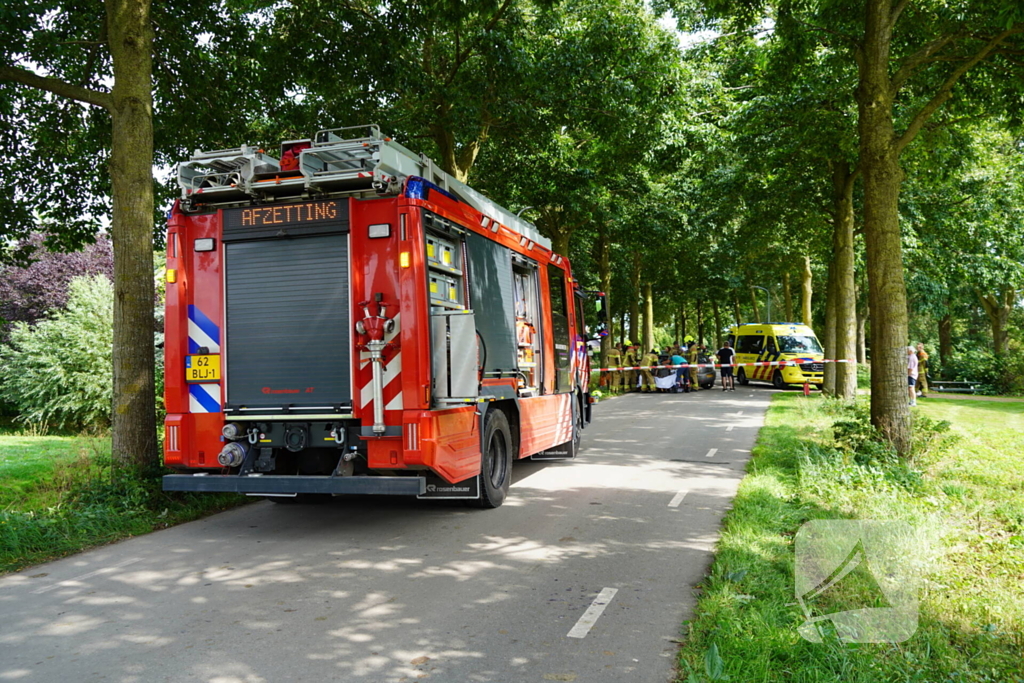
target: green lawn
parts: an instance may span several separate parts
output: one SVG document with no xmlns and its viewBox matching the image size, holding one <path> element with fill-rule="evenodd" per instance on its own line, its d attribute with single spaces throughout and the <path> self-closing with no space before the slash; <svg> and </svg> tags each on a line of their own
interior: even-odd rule
<svg viewBox="0 0 1024 683">
<path fill-rule="evenodd" d="M 27 566 L 70 554 L 84 549 L 193 519 L 249 501 L 247 497 L 227 494 L 200 495 L 162 492 L 158 473 L 148 476 L 131 476 L 113 473 L 110 464 L 110 439 L 97 437 L 43 436 L 20 434 L 8 429 L 0 433 L 0 573 L 20 570 Z"/>
<path fill-rule="evenodd" d="M 696 618 L 683 629 L 687 637 L 681 653 L 681 681 L 730 681 L 1004 683 L 1024 681 L 1024 404 L 945 399 L 919 400 L 917 457 L 910 464 L 896 460 L 863 428 L 866 412 L 844 409 L 824 400 L 787 393 L 776 395 L 732 511 L 728 514 L 714 564 L 701 589 Z M 803 640 L 796 629 L 805 621 L 795 599 L 793 537 L 804 522 L 814 519 L 902 520 L 915 531 L 906 541 L 906 555 L 915 559 L 921 581 L 918 631 L 900 644 L 843 644 L 834 638 L 818 644 Z M 848 610 L 871 600 L 854 581 L 832 598 L 851 601 Z M 836 433 L 848 447 L 836 447 Z M 953 423 L 946 432 L 937 420 Z"/>
<path fill-rule="evenodd" d="M 97 469 L 93 463 L 103 456 L 109 457 L 109 441 L 79 437 L 53 436 L 30 436 L 0 435 L 0 510 L 42 510 L 60 504 L 74 483 L 82 479 L 83 472 L 95 473 Z"/>
</svg>

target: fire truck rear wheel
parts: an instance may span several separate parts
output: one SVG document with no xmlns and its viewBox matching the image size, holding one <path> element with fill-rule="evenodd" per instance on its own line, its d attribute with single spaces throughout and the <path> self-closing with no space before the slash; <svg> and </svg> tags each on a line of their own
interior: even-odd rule
<svg viewBox="0 0 1024 683">
<path fill-rule="evenodd" d="M 481 497 L 477 502 L 479 507 L 489 509 L 498 508 L 504 501 L 510 488 L 512 461 L 512 443 L 511 432 L 506 414 L 498 409 L 488 410 L 485 420 L 481 472 Z"/>
<path fill-rule="evenodd" d="M 573 457 L 578 454 L 582 440 L 582 431 L 584 427 L 583 418 L 583 412 L 579 398 L 574 393 L 572 400 L 573 437 L 571 443 Z"/>
</svg>

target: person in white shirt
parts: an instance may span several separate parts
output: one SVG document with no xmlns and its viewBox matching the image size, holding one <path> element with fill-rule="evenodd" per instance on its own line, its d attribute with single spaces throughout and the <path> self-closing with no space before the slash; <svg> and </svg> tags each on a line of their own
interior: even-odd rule
<svg viewBox="0 0 1024 683">
<path fill-rule="evenodd" d="M 909 345 L 907 348 L 908 358 L 908 376 L 909 406 L 916 406 L 916 384 L 918 377 L 918 373 L 919 363 L 915 348 Z"/>
</svg>

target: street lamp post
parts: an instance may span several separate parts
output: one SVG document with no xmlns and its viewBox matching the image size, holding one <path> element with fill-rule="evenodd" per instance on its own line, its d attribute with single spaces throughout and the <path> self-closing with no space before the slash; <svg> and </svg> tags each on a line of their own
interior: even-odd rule
<svg viewBox="0 0 1024 683">
<path fill-rule="evenodd" d="M 765 291 L 766 295 L 767 303 L 767 318 L 768 318 L 766 322 L 772 322 L 771 317 L 771 295 L 769 290 L 764 287 L 752 285 L 753 288 L 759 289 Z"/>
</svg>

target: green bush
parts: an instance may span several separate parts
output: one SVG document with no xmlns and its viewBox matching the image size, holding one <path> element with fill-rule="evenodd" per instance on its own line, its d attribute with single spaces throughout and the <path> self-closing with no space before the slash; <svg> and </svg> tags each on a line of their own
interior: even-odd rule
<svg viewBox="0 0 1024 683">
<path fill-rule="evenodd" d="M 0 348 L 0 397 L 14 404 L 20 412 L 19 419 L 27 423 L 62 428 L 103 428 L 109 425 L 112 394 L 113 287 L 104 275 L 82 276 L 71 282 L 67 308 L 50 313 L 48 318 L 31 325 L 21 322 L 12 327 L 9 344 Z"/>
<path fill-rule="evenodd" d="M 993 393 L 1013 395 L 1024 395 L 1024 349 L 1011 347 L 1001 356 L 996 356 L 990 349 L 976 348 L 957 352 L 946 365 L 943 373 L 946 378 L 961 381 L 974 381 L 982 383 L 986 393 Z"/>
<path fill-rule="evenodd" d="M 1024 395 L 1024 349 L 1009 349 L 997 362 L 997 371 L 996 386 L 1000 393 L 1014 395 Z"/>
</svg>

